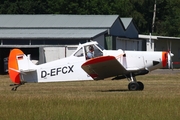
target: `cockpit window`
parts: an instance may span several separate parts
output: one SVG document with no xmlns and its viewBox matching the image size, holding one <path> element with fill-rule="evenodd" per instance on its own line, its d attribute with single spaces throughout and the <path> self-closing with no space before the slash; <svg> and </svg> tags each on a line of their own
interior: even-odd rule
<svg viewBox="0 0 180 120">
<path fill-rule="evenodd" d="M 102 45 L 97 44 L 98 47 L 102 50 L 104 50 L 104 47 L 100 46 Z"/>
<path fill-rule="evenodd" d="M 95 58 L 96 57 L 101 56 L 104 54 L 102 52 L 97 46 L 93 45 L 87 45 L 89 46 L 85 46 L 86 58 L 87 59 Z"/>
<path fill-rule="evenodd" d="M 101 50 L 95 46 L 94 47 L 94 57 L 102 56 L 103 54 Z"/>
<path fill-rule="evenodd" d="M 74 56 L 79 57 L 85 56 L 83 54 L 83 48 L 81 47 L 74 55 Z"/>
</svg>

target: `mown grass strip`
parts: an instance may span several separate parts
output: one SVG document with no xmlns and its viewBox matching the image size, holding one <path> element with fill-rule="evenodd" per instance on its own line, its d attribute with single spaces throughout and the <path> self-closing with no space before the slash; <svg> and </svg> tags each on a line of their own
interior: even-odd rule
<svg viewBox="0 0 180 120">
<path fill-rule="evenodd" d="M 151 75 L 141 76 L 136 78 L 141 81 L 146 85 L 144 91 L 128 91 L 127 88 L 128 81 L 112 81 L 108 79 L 103 81 L 70 82 L 51 83 L 47 83 L 27 84 L 21 87 L 15 92 L 11 91 L 9 85 L 11 83 L 8 76 L 1 76 L 0 83 L 0 119 L 7 120 L 17 120 L 21 119 L 32 120 L 60 120 L 58 119 L 67 120 L 90 120 L 92 119 L 97 120 L 101 119 L 108 120 L 134 120 L 136 119 L 141 120 L 164 119 L 169 120 L 176 119 L 180 119 L 180 104 L 179 106 L 180 98 L 180 94 L 179 90 L 180 86 L 179 74 L 158 75 L 150 74 Z"/>
</svg>

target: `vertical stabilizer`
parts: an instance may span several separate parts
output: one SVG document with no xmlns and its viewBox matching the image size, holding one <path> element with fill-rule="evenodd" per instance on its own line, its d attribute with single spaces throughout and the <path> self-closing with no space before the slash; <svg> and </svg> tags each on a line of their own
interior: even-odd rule
<svg viewBox="0 0 180 120">
<path fill-rule="evenodd" d="M 20 78 L 20 73 L 18 72 L 19 70 L 18 63 L 16 57 L 16 56 L 25 54 L 20 50 L 18 49 L 14 49 L 12 50 L 11 50 L 8 60 L 8 70 L 9 76 L 12 81 L 13 82 L 17 84 L 20 84 L 21 83 Z"/>
</svg>

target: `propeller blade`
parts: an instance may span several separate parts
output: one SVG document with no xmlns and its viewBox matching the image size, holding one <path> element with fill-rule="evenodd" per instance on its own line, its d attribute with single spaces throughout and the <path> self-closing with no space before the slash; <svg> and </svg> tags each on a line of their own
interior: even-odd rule
<svg viewBox="0 0 180 120">
<path fill-rule="evenodd" d="M 173 70 L 173 64 L 172 57 L 174 56 L 173 52 L 172 54 L 170 50 L 170 55 L 171 63 L 170 61 L 171 65 L 171 69 Z"/>
<path fill-rule="evenodd" d="M 168 42 L 167 40 L 168 55 L 168 68 L 173 70 L 173 65 L 172 58 L 174 55 L 175 54 L 171 53 L 171 41 Z"/>
<path fill-rule="evenodd" d="M 173 66 L 172 57 L 175 55 L 170 52 L 172 51 L 168 51 L 168 68 L 173 70 Z"/>
<path fill-rule="evenodd" d="M 170 52 L 168 52 L 168 69 L 172 68 L 171 67 L 171 59 Z"/>
</svg>

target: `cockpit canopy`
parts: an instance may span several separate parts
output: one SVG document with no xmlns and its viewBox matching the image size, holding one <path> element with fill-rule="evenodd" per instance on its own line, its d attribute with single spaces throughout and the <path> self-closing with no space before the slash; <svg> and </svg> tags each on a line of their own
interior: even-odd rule
<svg viewBox="0 0 180 120">
<path fill-rule="evenodd" d="M 91 59 L 89 58 L 88 57 L 88 52 L 91 52 L 93 54 L 93 58 L 100 56 L 103 56 L 103 52 L 104 48 L 100 46 L 97 42 L 89 42 L 88 44 L 86 43 L 80 45 L 74 54 L 75 57 L 85 57 L 87 59 Z"/>
</svg>

